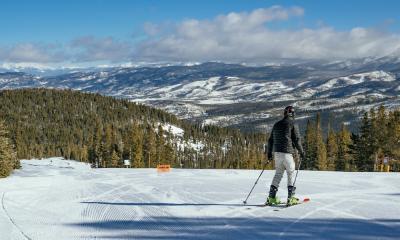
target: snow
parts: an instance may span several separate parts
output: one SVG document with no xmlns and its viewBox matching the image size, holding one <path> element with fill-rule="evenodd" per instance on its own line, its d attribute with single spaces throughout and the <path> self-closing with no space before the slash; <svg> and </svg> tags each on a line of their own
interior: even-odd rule
<svg viewBox="0 0 400 240">
<path fill-rule="evenodd" d="M 388 72 L 382 71 L 371 71 L 373 72 L 368 72 L 356 74 L 351 75 L 343 77 L 331 79 L 316 88 L 317 89 L 322 91 L 345 86 L 358 84 L 362 83 L 368 80 L 371 81 L 381 81 L 388 82 L 395 81 L 396 79 L 394 75 Z"/>
<path fill-rule="evenodd" d="M 162 127 L 164 131 L 167 131 L 176 136 L 183 137 L 184 133 L 184 130 L 183 129 L 171 124 L 167 123 L 163 124 L 162 123 Z"/>
<path fill-rule="evenodd" d="M 245 115 L 243 114 L 237 114 L 235 115 L 227 115 L 211 117 L 204 120 L 203 123 L 206 125 L 211 125 L 226 126 L 236 124 L 241 121 L 239 120 L 245 117 Z"/>
<path fill-rule="evenodd" d="M 79 81 L 86 81 L 96 79 L 97 76 L 95 75 L 89 75 L 76 79 Z M 69 81 L 68 79 L 67 81 Z"/>
<path fill-rule="evenodd" d="M 327 82 L 318 87 L 319 90 L 326 90 L 331 88 L 335 85 L 337 84 L 338 80 L 339 79 L 332 79 Z"/>
<path fill-rule="evenodd" d="M 212 98 L 198 101 L 200 105 L 201 104 L 212 105 L 217 105 L 232 104 L 239 101 L 227 99 L 221 96 L 222 97 L 216 98 Z"/>
<path fill-rule="evenodd" d="M 273 175 L 272 171 L 265 171 L 248 202 L 248 206 L 243 206 L 242 202 L 259 174 L 260 170 L 220 170 L 172 169 L 170 173 L 159 173 L 154 169 L 91 169 L 86 164 L 56 158 L 41 160 L 22 160 L 22 169 L 16 171 L 10 178 L 0 179 L 1 208 L 0 213 L 1 240 L 53 239 L 259 239 L 398 239 L 400 232 L 399 206 L 400 188 L 398 184 L 400 177 L 399 173 L 356 173 L 300 171 L 297 185 L 297 196 L 311 198 L 309 203 L 285 209 L 266 207 L 262 208 L 255 206 L 265 201 L 267 189 Z M 286 191 L 282 187 L 278 193 L 281 198 L 286 197 Z M 284 178 L 282 186 L 287 184 Z"/>
<path fill-rule="evenodd" d="M 184 131 L 183 129 L 168 123 L 164 124 L 158 123 L 158 125 L 161 125 L 164 131 L 170 132 L 173 136 L 172 143 L 176 143 L 178 147 L 179 148 L 183 150 L 186 148 L 189 148 L 198 152 L 198 151 L 202 150 L 205 146 L 205 144 L 201 141 L 197 141 L 195 142 L 192 138 L 187 141 L 184 140 Z M 158 132 L 158 129 L 155 129 L 156 132 Z"/>
<path fill-rule="evenodd" d="M 300 87 L 304 85 L 309 83 L 311 81 L 306 81 L 298 83 L 296 87 Z"/>
<path fill-rule="evenodd" d="M 134 98 L 136 99 L 131 99 L 132 102 L 135 102 L 143 104 L 154 107 L 161 108 L 169 112 L 179 116 L 182 119 L 188 119 L 192 118 L 197 117 L 207 116 L 206 109 L 201 106 L 187 102 L 181 101 L 183 102 L 169 102 L 161 103 L 157 102 L 154 105 L 152 101 L 156 101 L 158 99 L 145 98 L 139 99 L 141 98 Z"/>
<path fill-rule="evenodd" d="M 397 80 L 396 79 L 396 78 L 393 74 L 383 71 L 374 71 L 372 72 L 367 73 L 364 75 L 372 79 L 370 80 L 373 81 L 386 81 L 388 82 Z"/>
<path fill-rule="evenodd" d="M 361 100 L 365 99 L 365 94 L 359 94 L 357 95 L 351 95 L 347 97 L 337 98 L 328 98 L 322 99 L 324 98 L 314 100 L 306 101 L 298 101 L 297 104 L 298 108 L 309 111 L 312 110 L 316 111 L 317 110 L 337 108 L 341 107 L 339 108 L 341 109 L 337 109 L 334 111 L 351 110 L 355 108 L 359 109 L 363 107 L 366 111 L 367 110 L 373 105 L 366 105 L 364 104 L 355 106 L 353 105 L 351 104 L 355 104 L 357 103 Z M 377 93 L 371 93 L 367 95 L 368 97 L 381 98 L 385 97 L 384 95 Z M 379 102 L 374 105 L 379 105 L 383 103 Z M 352 105 L 348 108 L 349 107 L 343 107 L 347 105 Z M 322 100 L 323 104 L 320 104 Z"/>
<path fill-rule="evenodd" d="M 181 83 L 168 86 L 164 86 L 153 89 L 146 89 L 146 94 L 143 96 L 148 102 L 149 96 L 153 96 L 155 100 L 165 100 L 182 101 L 182 99 L 204 105 L 212 105 L 231 104 L 239 102 L 254 101 L 263 101 L 265 97 L 270 97 L 276 94 L 287 92 L 294 89 L 281 82 L 252 82 L 233 76 L 228 76 L 223 78 L 219 77 L 212 77 L 205 79 Z M 119 95 L 127 95 L 126 90 L 119 93 Z M 134 96 L 138 97 L 139 96 L 136 92 Z M 291 95 L 289 99 L 293 99 Z"/>
<path fill-rule="evenodd" d="M 203 120 L 204 125 L 211 125 L 226 126 L 233 125 L 237 124 L 241 122 L 252 121 L 260 119 L 265 119 L 271 117 L 271 113 L 267 112 L 254 112 L 256 113 L 244 114 L 239 114 L 225 115 L 210 117 Z M 274 109 L 269 109 L 272 110 Z"/>
</svg>

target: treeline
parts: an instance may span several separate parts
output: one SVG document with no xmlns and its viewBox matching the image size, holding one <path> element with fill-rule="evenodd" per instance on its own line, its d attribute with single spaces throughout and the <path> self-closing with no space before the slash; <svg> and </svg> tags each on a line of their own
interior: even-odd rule
<svg viewBox="0 0 400 240">
<path fill-rule="evenodd" d="M 173 167 L 197 168 L 260 168 L 265 158 L 263 146 L 267 137 L 263 134 L 243 134 L 239 130 L 194 124 L 180 120 L 164 111 L 131 102 L 127 100 L 68 90 L 34 89 L 21 89 L 19 90 L 5 90 L 0 92 L 0 119 L 4 119 L 10 131 L 10 136 L 15 148 L 18 159 L 40 158 L 58 156 L 90 163 L 96 164 L 100 167 L 123 167 L 123 160 L 129 159 L 134 167 L 154 167 L 160 163 L 172 164 Z M 174 134 L 170 127 L 175 126 L 183 130 L 183 135 Z"/>
<path fill-rule="evenodd" d="M 5 176 L 20 165 L 17 159 L 43 158 L 57 156 L 90 163 L 99 167 L 123 167 L 123 160 L 131 160 L 132 167 L 155 167 L 158 163 L 169 164 L 173 167 L 194 168 L 213 168 L 258 169 L 262 167 L 266 159 L 264 146 L 268 136 L 258 133 L 243 133 L 238 130 L 213 126 L 204 126 L 180 120 L 167 112 L 125 100 L 68 90 L 34 89 L 0 91 L 0 119 L 5 120 L 0 125 L 0 175 Z M 376 160 L 385 157 L 400 160 L 400 111 L 387 111 L 383 106 L 378 109 L 372 109 L 363 115 L 358 133 L 351 133 L 343 123 L 339 130 L 334 130 L 328 123 L 327 135 L 324 135 L 320 114 L 313 120 L 308 121 L 303 140 L 306 157 L 302 164 L 302 169 L 349 171 L 372 171 Z M 181 129 L 181 133 L 175 132 L 174 127 Z M 394 164 L 394 170 L 399 171 L 399 166 Z M 271 164 L 266 168 L 272 168 Z"/>
<path fill-rule="evenodd" d="M 376 109 L 371 109 L 363 115 L 358 133 L 351 133 L 343 123 L 339 131 L 334 131 L 328 123 L 327 137 L 323 137 L 320 114 L 317 114 L 315 121 L 308 121 L 305 133 L 304 142 L 306 157 L 302 165 L 302 169 L 319 170 L 356 171 L 373 171 L 376 164 L 380 164 L 385 157 L 389 160 L 392 160 L 392 166 L 394 171 L 400 171 L 400 167 L 399 163 L 400 157 L 400 110 L 387 111 L 383 105 Z"/>
</svg>

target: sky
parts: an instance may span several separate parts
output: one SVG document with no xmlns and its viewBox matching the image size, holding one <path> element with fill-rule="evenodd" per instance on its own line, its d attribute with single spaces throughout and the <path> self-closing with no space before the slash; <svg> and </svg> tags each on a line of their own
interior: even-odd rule
<svg viewBox="0 0 400 240">
<path fill-rule="evenodd" d="M 341 59 L 393 55 L 399 55 L 400 49 L 400 1 L 353 0 L 319 1 L 315 0 L 291 1 L 247 0 L 206 0 L 198 1 L 158 0 L 136 1 L 122 0 L 54 1 L 38 0 L 34 1 L 4 0 L 0 2 L 0 64 L 79 65 L 120 64 L 130 62 L 194 62 L 213 61 L 261 63 L 281 59 Z"/>
</svg>

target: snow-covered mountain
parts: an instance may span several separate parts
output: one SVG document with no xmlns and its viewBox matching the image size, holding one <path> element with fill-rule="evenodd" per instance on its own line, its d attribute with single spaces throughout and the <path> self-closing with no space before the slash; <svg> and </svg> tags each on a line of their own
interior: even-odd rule
<svg viewBox="0 0 400 240">
<path fill-rule="evenodd" d="M 262 66 L 251 67 L 237 64 L 211 63 L 188 65 L 145 67 L 119 67 L 99 69 L 95 71 L 74 71 L 54 76 L 39 75 L 17 72 L 0 73 L 0 89 L 8 89 L 32 87 L 63 88 L 93 92 L 132 100 L 161 108 L 176 114 L 182 118 L 227 126 L 232 125 L 244 127 L 268 128 L 273 120 L 280 116 L 282 109 L 285 105 L 292 104 L 298 108 L 298 118 L 304 121 L 315 111 L 325 110 L 330 113 L 335 112 L 334 116 L 338 118 L 346 118 L 351 123 L 356 117 L 359 111 L 382 104 L 391 107 L 399 106 L 400 80 L 400 59 L 392 57 L 371 59 L 362 59 L 328 62 L 306 62 L 294 64 Z"/>
</svg>

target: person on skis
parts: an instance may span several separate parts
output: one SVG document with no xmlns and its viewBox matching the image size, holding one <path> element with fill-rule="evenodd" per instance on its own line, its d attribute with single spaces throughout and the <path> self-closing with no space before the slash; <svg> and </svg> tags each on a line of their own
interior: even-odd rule
<svg viewBox="0 0 400 240">
<path fill-rule="evenodd" d="M 294 197 L 295 193 L 294 179 L 295 167 L 295 163 L 293 157 L 294 149 L 297 149 L 302 159 L 304 159 L 304 152 L 302 146 L 298 127 L 294 122 L 295 112 L 293 106 L 287 106 L 284 110 L 284 118 L 274 124 L 268 142 L 268 159 L 270 160 L 274 159 L 276 171 L 270 187 L 269 195 L 266 204 L 269 205 L 278 205 L 280 202 L 276 195 L 285 170 L 287 173 L 287 178 L 288 194 L 287 205 L 293 205 L 298 203 L 298 199 Z"/>
</svg>

